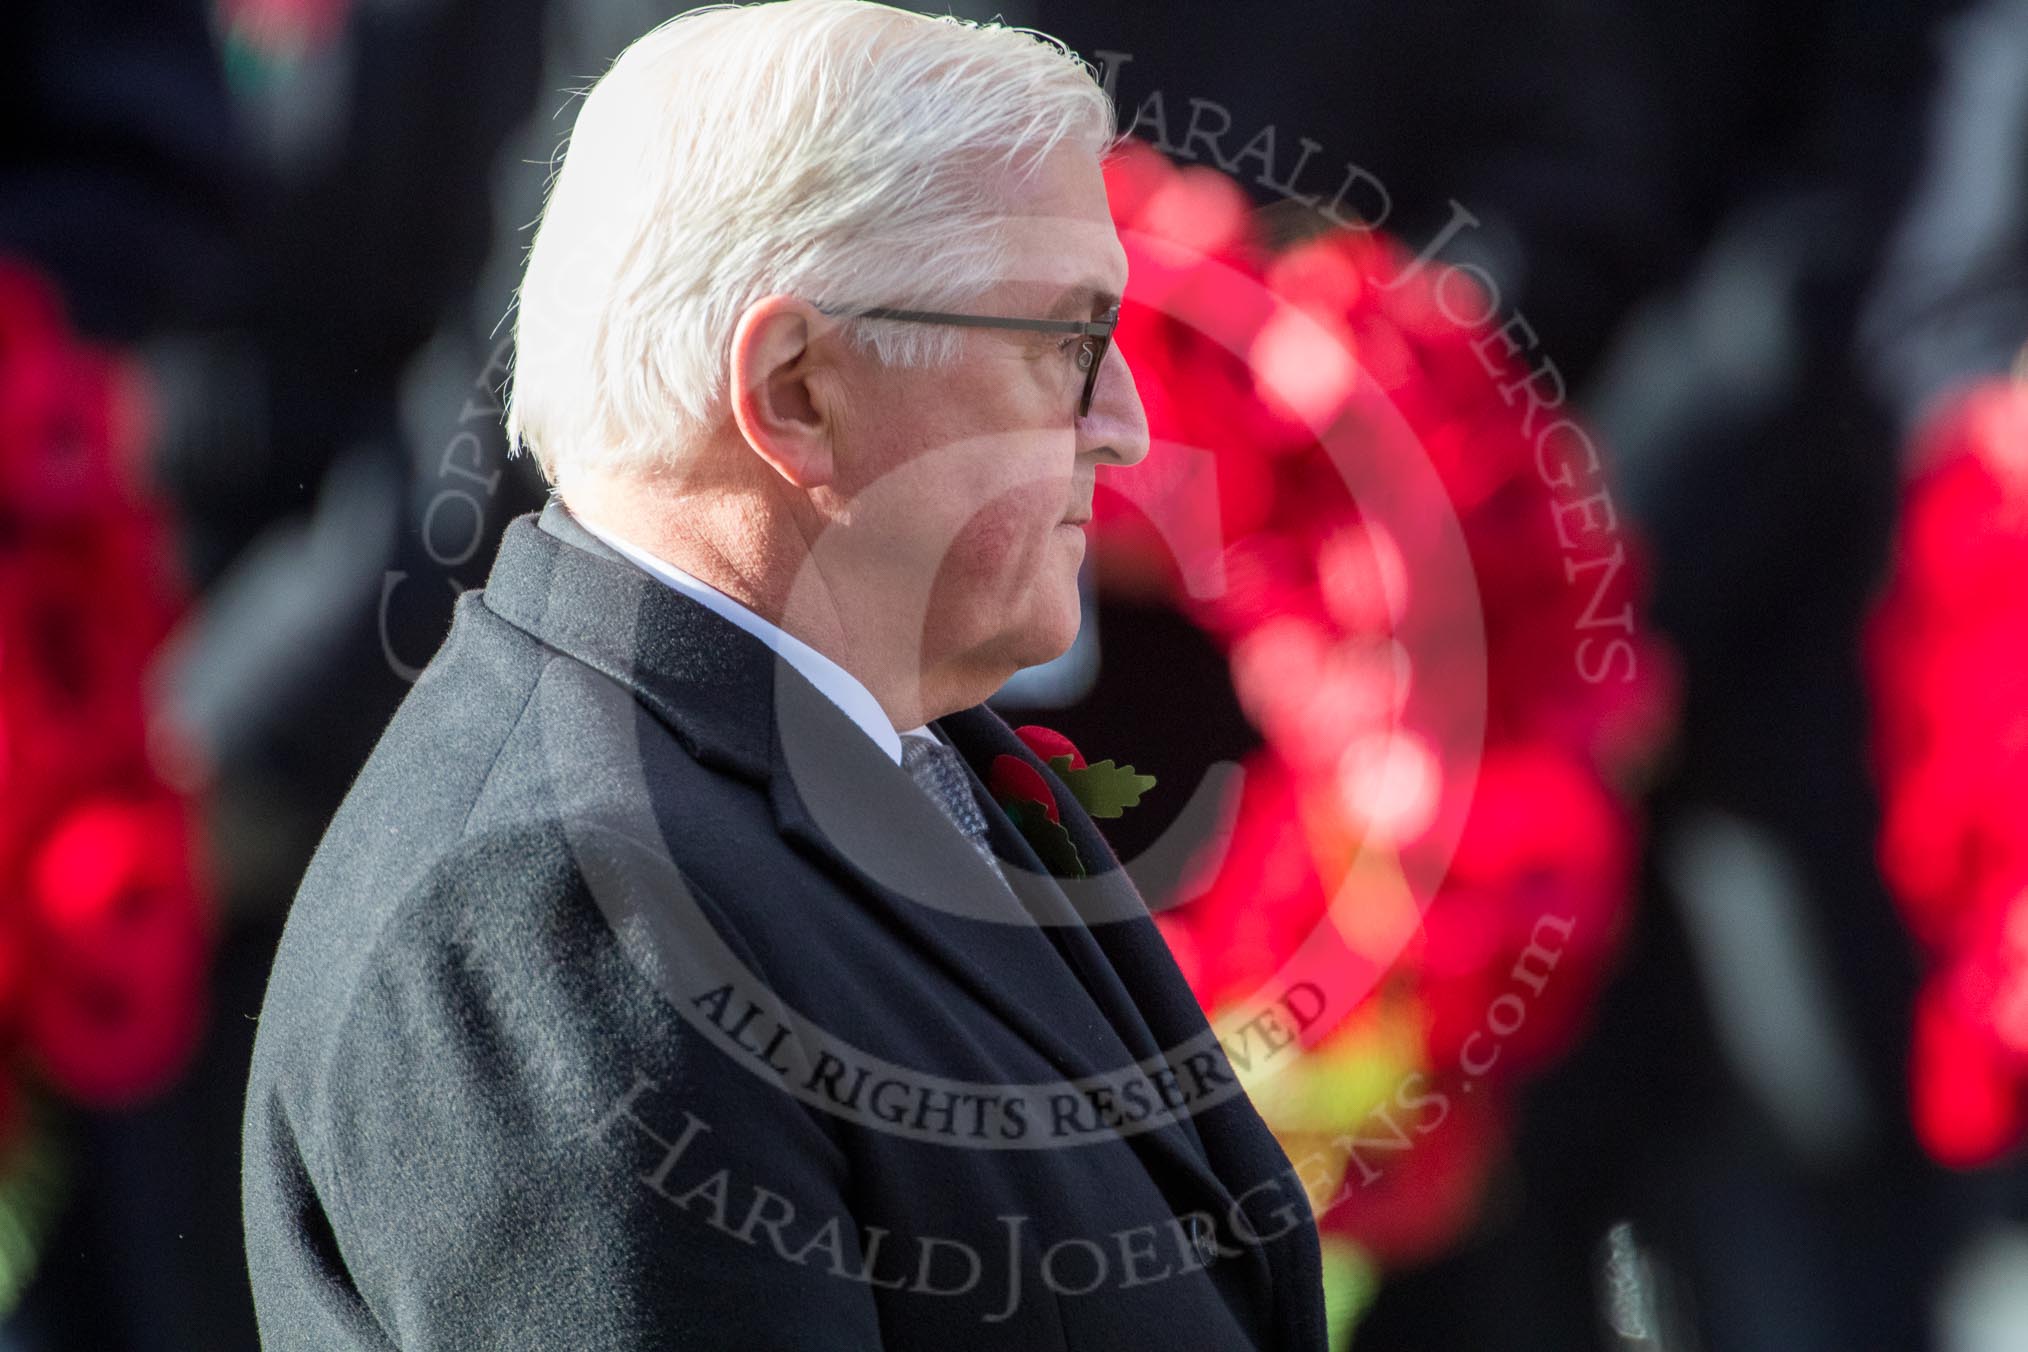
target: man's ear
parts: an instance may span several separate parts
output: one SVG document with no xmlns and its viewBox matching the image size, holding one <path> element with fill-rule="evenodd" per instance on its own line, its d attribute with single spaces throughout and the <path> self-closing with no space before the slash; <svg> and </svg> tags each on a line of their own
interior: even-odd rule
<svg viewBox="0 0 2028 1352">
<path fill-rule="evenodd" d="M 803 299 L 775 294 L 756 301 L 743 312 L 732 339 L 729 390 L 732 416 L 748 444 L 785 479 L 805 490 L 823 486 L 833 478 L 835 324 Z"/>
</svg>

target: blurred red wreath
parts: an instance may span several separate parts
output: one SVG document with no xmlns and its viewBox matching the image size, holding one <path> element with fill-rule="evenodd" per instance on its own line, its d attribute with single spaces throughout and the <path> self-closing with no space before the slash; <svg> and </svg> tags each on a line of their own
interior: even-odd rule
<svg viewBox="0 0 2028 1352">
<path fill-rule="evenodd" d="M 144 671 L 181 605 L 164 522 L 149 499 L 140 457 L 147 430 L 145 399 L 135 370 L 115 354 L 84 344 L 70 331 L 55 289 L 26 265 L 0 260 L 0 1034 L 9 1073 L 0 1076 L 0 1142 L 11 1149 L 27 1120 L 16 1110 L 25 1087 L 98 1108 L 128 1105 L 163 1088 L 186 1063 L 202 1030 L 204 977 L 211 930 L 189 806 L 150 766 Z"/>
<path fill-rule="evenodd" d="M 2028 831 L 2028 605 L 2028 385 L 1998 380 L 1967 389 L 1940 405 L 1915 435 L 1914 473 L 1903 500 L 1892 575 L 1866 630 L 1866 657 L 1874 709 L 1873 763 L 1884 802 L 1879 861 L 1910 929 L 1933 963 L 1915 1008 L 1910 1089 L 1914 1125 L 1925 1149 L 1940 1162 L 1964 1168 L 1989 1163 L 2015 1150 L 2028 1134 Z"/>
<path fill-rule="evenodd" d="M 1294 1067 L 1248 1088 L 1314 1192 L 1331 1266 L 1410 1263 L 1439 1253 L 1465 1231 L 1500 1155 L 1510 1091 L 1578 1038 L 1624 927 L 1636 841 L 1630 782 L 1660 748 L 1674 720 L 1674 664 L 1634 619 L 1642 591 L 1639 543 L 1618 526 L 1575 424 L 1517 397 L 1528 378 L 1469 277 L 1415 261 L 1383 235 L 1337 231 L 1271 250 L 1238 187 L 1207 168 L 1180 169 L 1137 143 L 1108 163 L 1108 188 L 1132 270 L 1118 337 L 1148 412 L 1156 450 L 1132 476 L 1102 484 L 1095 537 L 1103 585 L 1169 600 L 1222 645 L 1241 704 L 1267 743 L 1244 767 L 1231 833 L 1157 920 L 1214 1026 L 1327 934 L 1333 978 L 1365 993 L 1341 1019 L 1304 1027 Z M 1392 1130 L 1401 1144 L 1364 1155 L 1329 1143 Z M 1434 895 L 1419 912 L 1404 877 L 1431 879 Z"/>
</svg>

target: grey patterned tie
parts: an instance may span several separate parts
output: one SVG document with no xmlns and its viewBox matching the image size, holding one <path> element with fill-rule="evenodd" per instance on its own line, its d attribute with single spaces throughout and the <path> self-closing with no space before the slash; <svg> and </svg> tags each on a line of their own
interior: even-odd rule
<svg viewBox="0 0 2028 1352">
<path fill-rule="evenodd" d="M 938 807 L 967 838 L 1004 882 L 1005 875 L 988 839 L 988 824 L 971 787 L 969 775 L 960 755 L 955 749 L 932 737 L 904 736 L 902 740 L 902 766 Z"/>
</svg>

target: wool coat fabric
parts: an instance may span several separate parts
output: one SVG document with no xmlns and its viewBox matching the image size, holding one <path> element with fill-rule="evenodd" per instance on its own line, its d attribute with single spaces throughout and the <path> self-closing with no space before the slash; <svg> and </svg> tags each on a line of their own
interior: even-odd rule
<svg viewBox="0 0 2028 1352">
<path fill-rule="evenodd" d="M 265 996 L 245 1106 L 242 1195 L 247 1255 L 264 1347 L 276 1352 L 773 1349 L 1323 1349 L 1325 1340 L 1319 1244 L 1302 1182 L 1248 1100 L 1126 873 L 1066 785 L 984 704 L 935 722 L 966 759 L 1007 883 L 866 734 L 759 640 L 624 561 L 555 504 L 509 525 L 485 589 L 461 597 L 447 641 L 416 682 L 331 823 L 295 898 Z M 980 780 L 999 754 L 1025 759 L 1044 777 L 1089 876 L 1054 878 Z"/>
</svg>

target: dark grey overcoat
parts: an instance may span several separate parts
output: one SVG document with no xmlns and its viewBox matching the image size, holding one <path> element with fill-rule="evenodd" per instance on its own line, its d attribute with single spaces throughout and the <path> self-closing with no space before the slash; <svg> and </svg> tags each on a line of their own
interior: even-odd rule
<svg viewBox="0 0 2028 1352">
<path fill-rule="evenodd" d="M 982 704 L 935 724 L 968 759 L 1012 892 L 864 732 L 759 641 L 617 556 L 555 505 L 509 525 L 486 588 L 460 598 L 449 638 L 418 680 L 330 826 L 296 897 L 264 1001 L 245 1109 L 243 1206 L 248 1259 L 264 1345 L 276 1352 L 719 1349 L 1321 1350 L 1325 1345 L 1318 1242 L 1302 1183 L 1242 1092 L 1126 873 L 1065 786 Z M 1041 771 L 1092 877 L 1054 881 L 977 779 L 1003 753 Z"/>
</svg>

